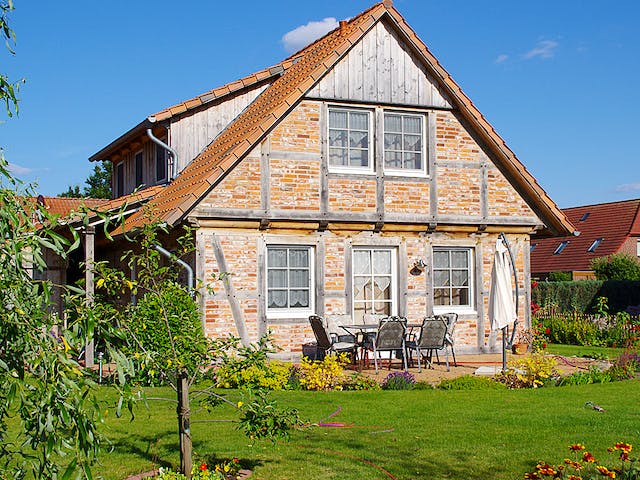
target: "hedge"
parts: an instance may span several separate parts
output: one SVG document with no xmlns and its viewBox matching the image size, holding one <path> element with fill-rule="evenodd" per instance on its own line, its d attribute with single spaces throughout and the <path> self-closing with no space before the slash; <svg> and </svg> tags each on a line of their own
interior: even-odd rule
<svg viewBox="0 0 640 480">
<path fill-rule="evenodd" d="M 625 311 L 627 307 L 640 305 L 640 281 L 614 280 L 603 281 L 593 280 L 581 280 L 583 281 L 559 282 L 538 282 L 532 289 L 532 302 L 543 308 L 555 306 L 559 312 L 566 312 L 593 313 L 597 298 L 603 296 L 607 298 L 610 313 Z"/>
</svg>

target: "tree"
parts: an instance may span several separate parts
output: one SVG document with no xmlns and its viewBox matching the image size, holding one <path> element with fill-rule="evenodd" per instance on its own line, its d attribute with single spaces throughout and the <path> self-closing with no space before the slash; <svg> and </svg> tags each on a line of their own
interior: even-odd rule
<svg viewBox="0 0 640 480">
<path fill-rule="evenodd" d="M 85 186 L 82 192 L 80 190 L 80 186 L 76 185 L 68 187 L 67 191 L 60 194 L 61 197 L 82 198 L 82 197 L 95 198 L 103 198 L 107 199 L 111 198 L 111 184 L 112 166 L 111 162 L 104 162 L 94 166 L 93 173 L 89 176 L 85 182 Z"/>
<path fill-rule="evenodd" d="M 640 280 L 640 264 L 637 258 L 628 254 L 622 253 L 616 253 L 608 256 L 595 258 L 591 262 L 591 267 L 594 271 L 598 280 Z"/>
<path fill-rule="evenodd" d="M 80 306 L 84 305 L 83 291 L 76 289 L 74 297 L 75 313 L 69 312 L 67 329 L 58 334 L 59 320 L 50 308 L 52 295 L 55 286 L 48 280 L 35 281 L 46 267 L 45 249 L 64 258 L 81 244 L 76 231 L 59 223 L 39 203 L 29 200 L 36 195 L 33 186 L 25 185 L 10 174 L 6 160 L 0 156 L 0 285 L 0 479 L 21 479 L 28 476 L 39 480 L 78 477 L 91 478 L 91 465 L 96 459 L 103 439 L 96 428 L 101 414 L 99 403 L 94 394 L 93 383 L 77 360 L 80 351 L 95 332 L 99 332 L 116 360 L 125 360 L 119 353 L 111 348 L 118 333 L 98 318 L 90 318 Z M 13 116 L 18 109 L 17 86 L 0 75 L 0 98 L 5 105 L 8 116 Z M 10 46 L 15 37 L 8 23 L 8 14 L 13 8 L 11 0 L 0 0 L 0 34 Z M 7 420 L 12 417 L 12 428 L 8 428 Z"/>
</svg>

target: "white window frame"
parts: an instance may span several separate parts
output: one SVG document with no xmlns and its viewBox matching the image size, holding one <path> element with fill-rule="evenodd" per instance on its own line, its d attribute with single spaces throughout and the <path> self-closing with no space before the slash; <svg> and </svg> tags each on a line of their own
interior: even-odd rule
<svg viewBox="0 0 640 480">
<path fill-rule="evenodd" d="M 456 251 L 463 251 L 467 252 L 468 265 L 469 295 L 469 301 L 467 305 L 435 305 L 435 291 L 439 286 L 435 283 L 435 257 L 432 262 L 433 294 L 433 302 L 434 300 L 433 310 L 435 314 L 448 312 L 463 313 L 473 313 L 476 311 L 475 304 L 475 291 L 476 287 L 475 270 L 475 248 L 467 246 L 454 246 L 441 245 L 433 247 L 434 257 L 435 253 L 445 251 L 449 252 Z M 453 270 L 450 265 L 449 270 Z"/>
<path fill-rule="evenodd" d="M 403 111 L 398 111 L 390 109 L 383 109 L 382 123 L 379 127 L 383 138 L 382 145 L 382 155 L 383 169 L 386 175 L 395 176 L 424 177 L 428 177 L 428 159 L 427 138 L 426 134 L 427 126 L 427 114 L 423 113 Z M 385 119 L 386 115 L 397 115 L 403 117 L 419 117 L 421 120 L 421 145 L 422 147 L 420 152 L 422 164 L 421 169 L 395 168 L 386 167 L 386 158 L 385 137 L 387 132 L 385 126 Z M 402 150 L 399 152 L 403 153 L 406 151 Z M 400 134 L 404 136 L 404 131 Z"/>
<path fill-rule="evenodd" d="M 370 252 L 377 251 L 387 251 L 391 253 L 391 276 L 390 295 L 391 315 L 398 315 L 398 248 L 391 246 L 375 246 L 361 245 L 352 247 L 351 274 L 351 310 L 352 318 L 355 318 L 355 310 L 356 303 L 363 303 L 361 302 L 356 302 L 355 293 L 355 278 L 365 276 L 361 274 L 356 274 L 355 261 L 356 257 L 355 253 L 358 251 L 366 251 Z M 375 301 L 372 297 L 371 302 L 373 306 Z M 369 276 L 373 277 L 372 269 Z M 376 312 L 367 312 L 371 314 Z M 373 268 L 373 263 L 370 267 Z"/>
<path fill-rule="evenodd" d="M 375 174 L 374 155 L 375 143 L 373 133 L 373 122 L 374 112 L 372 109 L 360 108 L 354 108 L 349 106 L 337 105 L 329 105 L 327 111 L 326 148 L 328 171 L 334 173 Z M 368 120 L 368 165 L 365 167 L 359 167 L 332 165 L 330 161 L 330 149 L 332 148 L 329 142 L 331 126 L 330 121 L 331 111 L 336 111 L 366 113 Z"/>
<path fill-rule="evenodd" d="M 639 256 L 640 258 L 640 239 L 638 239 L 636 243 L 636 252 L 637 256 Z"/>
<path fill-rule="evenodd" d="M 264 282 L 265 294 L 264 298 L 266 314 L 267 318 L 305 318 L 315 313 L 315 294 L 316 290 L 315 281 L 315 247 L 309 245 L 299 244 L 285 244 L 275 243 L 266 245 L 265 260 L 265 277 Z M 269 249 L 287 249 L 287 259 L 289 249 L 302 249 L 307 250 L 308 254 L 309 272 L 309 307 L 295 307 L 277 308 L 269 307 Z M 290 290 L 289 280 L 287 277 L 287 283 L 286 290 Z M 288 265 L 286 270 L 289 271 Z"/>
</svg>

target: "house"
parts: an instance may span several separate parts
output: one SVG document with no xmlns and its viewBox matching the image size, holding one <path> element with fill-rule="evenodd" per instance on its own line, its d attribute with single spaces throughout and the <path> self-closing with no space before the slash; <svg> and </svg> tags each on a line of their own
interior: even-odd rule
<svg viewBox="0 0 640 480">
<path fill-rule="evenodd" d="M 531 241 L 531 268 L 533 276 L 542 279 L 547 279 L 550 272 L 570 272 L 573 280 L 596 279 L 590 264 L 592 259 L 618 253 L 623 253 L 640 257 L 640 199 L 630 200 L 575 207 L 563 209 L 564 214 L 580 233 L 580 235 L 538 239 L 534 237 Z"/>
<path fill-rule="evenodd" d="M 206 334 L 213 336 L 233 334 L 250 343 L 269 329 L 287 359 L 300 354 L 302 344 L 313 337 L 308 321 L 309 314 L 348 314 L 357 319 L 369 312 L 402 315 L 415 322 L 434 312 L 458 312 L 457 351 L 477 352 L 498 349 L 487 315 L 492 260 L 497 236 L 504 232 L 514 253 L 519 287 L 519 314 L 522 325 L 529 325 L 529 236 L 537 231 L 569 236 L 575 229 L 389 1 L 376 4 L 278 64 L 152 115 L 89 158 L 113 163 L 113 189 L 118 203 L 140 186 L 151 185 L 153 192 L 145 197 L 153 216 L 176 231 L 183 223 L 194 227 L 196 253 L 192 261 L 197 279 L 206 283 L 213 273 L 228 272 L 227 280 L 213 282 L 213 293 L 203 290 L 200 297 Z M 123 228 L 132 233 L 148 220 L 142 209 L 131 208 Z M 95 250 L 98 257 L 118 248 L 118 244 Z"/>
</svg>

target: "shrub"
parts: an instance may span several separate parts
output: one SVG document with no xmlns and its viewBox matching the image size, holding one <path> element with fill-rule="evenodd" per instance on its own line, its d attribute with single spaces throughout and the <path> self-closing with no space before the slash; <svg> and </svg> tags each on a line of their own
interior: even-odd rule
<svg viewBox="0 0 640 480">
<path fill-rule="evenodd" d="M 583 385 L 601 383 L 607 383 L 613 380 L 612 376 L 609 371 L 605 371 L 593 366 L 587 371 L 578 371 L 559 379 L 557 383 L 558 386 L 564 386 Z"/>
<path fill-rule="evenodd" d="M 414 375 L 406 371 L 401 372 L 393 372 L 388 374 L 386 378 L 382 381 L 381 388 L 384 390 L 412 390 L 416 382 Z"/>
<path fill-rule="evenodd" d="M 352 391 L 361 390 L 379 390 L 380 386 L 376 380 L 359 372 L 355 372 L 349 376 L 347 376 L 343 382 L 342 387 L 343 390 L 348 390 Z"/>
<path fill-rule="evenodd" d="M 598 280 L 632 280 L 636 281 L 640 280 L 640 264 L 637 258 L 631 255 L 623 253 L 615 253 L 608 256 L 595 258 L 591 262 L 591 267 L 594 271 Z"/>
<path fill-rule="evenodd" d="M 438 389 L 447 390 L 480 390 L 503 389 L 505 388 L 505 384 L 497 382 L 493 378 L 469 375 L 464 375 L 464 376 L 452 379 L 447 379 L 440 382 L 437 386 Z"/>
<path fill-rule="evenodd" d="M 290 389 L 291 366 L 284 363 L 273 360 L 262 364 L 253 364 L 241 369 L 234 368 L 234 365 L 223 365 L 216 370 L 216 383 L 218 387 L 227 388 L 262 388 L 270 390 L 283 390 Z"/>
<path fill-rule="evenodd" d="M 532 302 L 547 310 L 551 307 L 555 307 L 559 312 L 589 312 L 602 287 L 603 282 L 591 280 L 583 280 L 581 281 L 538 282 L 532 290 Z"/>
<path fill-rule="evenodd" d="M 572 281 L 572 276 L 571 272 L 557 271 L 553 272 L 550 272 L 548 278 L 549 281 L 556 282 L 561 282 Z"/>
<path fill-rule="evenodd" d="M 601 337 L 600 331 L 598 327 L 595 323 L 584 317 L 574 317 L 566 315 L 562 316 L 558 315 L 544 320 L 545 331 L 549 328 L 549 340 L 553 343 L 588 346 L 601 346 L 605 344 Z"/>
<path fill-rule="evenodd" d="M 509 369 L 496 376 L 496 380 L 504 384 L 509 388 L 537 388 L 553 382 L 553 379 L 558 377 L 558 373 L 556 369 L 556 360 L 552 357 L 546 356 L 540 353 L 534 353 L 509 363 Z"/>
<path fill-rule="evenodd" d="M 312 361 L 303 356 L 299 369 L 299 380 L 302 388 L 308 390 L 341 390 L 345 380 L 344 367 L 349 361 L 348 355 L 344 354 L 338 355 L 328 355 L 321 361 Z"/>
</svg>

